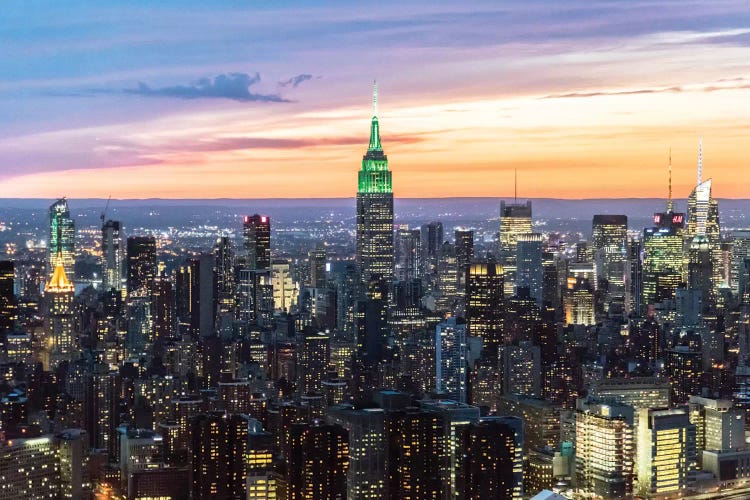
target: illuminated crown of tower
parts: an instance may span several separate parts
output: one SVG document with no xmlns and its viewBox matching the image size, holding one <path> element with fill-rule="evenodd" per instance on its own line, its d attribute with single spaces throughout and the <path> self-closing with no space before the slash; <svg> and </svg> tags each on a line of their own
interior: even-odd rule
<svg viewBox="0 0 750 500">
<path fill-rule="evenodd" d="M 45 292 L 59 293 L 64 292 L 71 292 L 74 290 L 74 286 L 68 279 L 64 268 L 63 261 L 62 252 L 58 251 L 55 260 L 55 267 L 52 275 L 45 287 Z"/>
</svg>

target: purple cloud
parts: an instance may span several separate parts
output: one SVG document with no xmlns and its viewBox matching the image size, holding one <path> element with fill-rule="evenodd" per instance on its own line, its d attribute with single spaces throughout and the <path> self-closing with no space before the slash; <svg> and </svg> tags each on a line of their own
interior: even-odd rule
<svg viewBox="0 0 750 500">
<path fill-rule="evenodd" d="M 228 99 L 243 102 L 289 102 L 277 94 L 263 94 L 250 92 L 250 87 L 260 82 L 260 76 L 257 72 L 253 75 L 242 73 L 220 74 L 212 79 L 203 78 L 190 85 L 180 85 L 168 87 L 154 88 L 140 81 L 137 89 L 125 89 L 124 93 L 153 97 L 167 97 L 185 99 L 194 99 L 213 98 Z"/>
</svg>

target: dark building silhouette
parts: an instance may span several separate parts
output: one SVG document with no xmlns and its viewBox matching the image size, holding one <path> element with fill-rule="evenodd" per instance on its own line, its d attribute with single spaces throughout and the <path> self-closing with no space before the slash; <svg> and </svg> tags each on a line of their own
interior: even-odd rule
<svg viewBox="0 0 750 500">
<path fill-rule="evenodd" d="M 348 432 L 338 424 L 326 424 L 317 420 L 310 423 L 293 423 L 289 431 L 289 453 L 287 457 L 288 469 L 288 500 L 312 499 L 321 500 L 343 500 L 347 498 L 346 479 L 349 459 Z"/>
</svg>

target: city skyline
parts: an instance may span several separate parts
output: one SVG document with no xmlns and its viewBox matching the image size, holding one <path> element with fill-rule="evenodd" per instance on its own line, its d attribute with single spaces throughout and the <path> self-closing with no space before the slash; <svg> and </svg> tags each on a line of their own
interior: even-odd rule
<svg viewBox="0 0 750 500">
<path fill-rule="evenodd" d="M 72 1 L 63 8 L 42 1 L 33 13 L 11 2 L 1 15 L 11 27 L 0 87 L 0 176 L 10 197 L 186 198 L 298 198 L 353 197 L 357 166 L 368 125 L 370 84 L 376 78 L 381 89 L 380 113 L 384 146 L 391 155 L 395 197 L 512 196 L 514 171 L 518 171 L 520 198 L 665 198 L 668 155 L 672 150 L 674 194 L 682 199 L 694 186 L 699 137 L 703 137 L 704 178 L 713 178 L 717 198 L 744 198 L 749 185 L 735 174 L 742 165 L 748 87 L 747 10 L 743 2 L 638 2 L 505 5 L 411 3 L 407 6 L 384 5 L 378 9 L 343 6 L 318 7 L 294 2 L 269 9 L 224 2 L 211 8 L 166 1 L 158 9 L 139 2 L 127 9 Z M 616 173 L 618 183 L 601 182 Z"/>
</svg>

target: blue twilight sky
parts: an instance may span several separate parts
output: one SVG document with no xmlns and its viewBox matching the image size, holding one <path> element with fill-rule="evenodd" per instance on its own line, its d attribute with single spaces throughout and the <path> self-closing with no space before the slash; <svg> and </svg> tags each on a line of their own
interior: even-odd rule
<svg viewBox="0 0 750 500">
<path fill-rule="evenodd" d="M 746 1 L 612 1 L 444 2 L 54 1 L 4 0 L 0 9 L 0 178 L 7 196 L 36 196 L 195 197 L 352 196 L 359 159 L 366 141 L 372 80 L 378 78 L 385 148 L 391 159 L 397 194 L 408 196 L 504 195 L 516 167 L 529 196 L 651 196 L 662 194 L 666 151 L 673 146 L 678 185 L 687 190 L 693 181 L 697 138 L 703 134 L 708 173 L 716 176 L 718 194 L 742 198 L 750 185 L 737 170 L 747 163 L 750 122 L 750 4 Z M 623 177 L 616 185 L 601 185 L 609 175 Z"/>
</svg>

